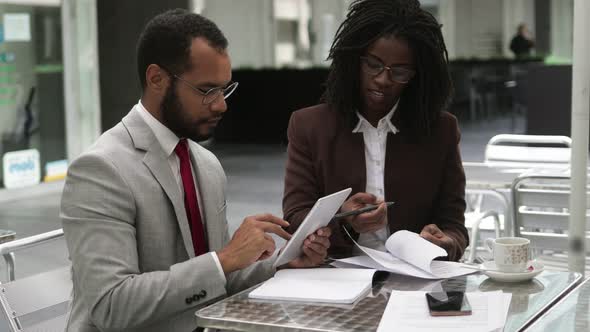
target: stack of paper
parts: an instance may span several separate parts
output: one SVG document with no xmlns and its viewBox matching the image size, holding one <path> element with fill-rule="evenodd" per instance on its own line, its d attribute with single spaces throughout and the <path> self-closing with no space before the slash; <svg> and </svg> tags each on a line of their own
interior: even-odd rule
<svg viewBox="0 0 590 332">
<path fill-rule="evenodd" d="M 366 255 L 336 260 L 332 265 L 339 267 L 362 266 L 404 275 L 413 276 L 426 279 L 436 279 L 449 278 L 474 273 L 473 269 L 463 268 L 460 264 L 455 262 L 441 261 L 434 260 L 435 258 L 447 256 L 446 251 L 440 247 L 424 239 L 417 234 L 409 231 L 402 230 L 391 235 L 387 241 L 385 246 L 388 252 L 383 252 L 362 246 L 355 242 L 356 246 L 362 250 Z"/>
<path fill-rule="evenodd" d="M 276 273 L 274 277 L 270 279 L 250 293 L 248 297 L 256 299 L 313 302 L 319 302 L 349 304 L 356 301 L 371 290 L 373 276 L 376 270 L 368 269 L 345 269 L 323 268 L 316 268 L 314 269 L 293 269 L 281 270 Z"/>
<path fill-rule="evenodd" d="M 472 315 L 465 316 L 437 317 L 430 316 L 424 291 L 414 291 L 406 292 L 393 290 L 379 325 L 378 332 L 392 331 L 401 332 L 436 331 L 447 332 L 480 332 L 502 330 L 506 322 L 512 294 L 505 294 L 500 291 L 491 292 L 465 293 L 472 309 Z"/>
</svg>

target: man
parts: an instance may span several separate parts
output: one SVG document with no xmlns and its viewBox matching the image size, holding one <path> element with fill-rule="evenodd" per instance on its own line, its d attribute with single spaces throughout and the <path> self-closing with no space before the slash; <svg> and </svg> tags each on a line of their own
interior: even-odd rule
<svg viewBox="0 0 590 332">
<path fill-rule="evenodd" d="M 530 51 L 534 46 L 534 41 L 531 37 L 526 24 L 522 23 L 517 27 L 517 33 L 511 41 L 510 46 L 511 51 L 515 54 L 516 58 L 522 58 L 530 55 Z"/>
<path fill-rule="evenodd" d="M 226 39 L 214 23 L 201 16 L 182 10 L 173 10 L 159 15 L 148 23 L 139 40 L 137 49 L 138 71 L 143 90 L 141 100 L 120 123 L 102 135 L 94 145 L 71 164 L 63 193 L 61 215 L 67 244 L 72 262 L 73 300 L 67 331 L 192 331 L 195 327 L 195 309 L 228 294 L 269 278 L 274 272 L 270 258 L 276 249 L 269 232 L 287 239 L 291 236 L 282 229 L 289 223 L 269 214 L 247 217 L 229 241 L 226 217 L 225 192 L 226 176 L 214 155 L 194 142 L 208 138 L 227 107 L 225 101 L 238 84 L 231 82 L 231 68 Z M 325 258 L 329 243 L 330 229 L 322 228 L 305 240 L 302 256 L 287 265 L 294 268 L 317 266 Z"/>
</svg>

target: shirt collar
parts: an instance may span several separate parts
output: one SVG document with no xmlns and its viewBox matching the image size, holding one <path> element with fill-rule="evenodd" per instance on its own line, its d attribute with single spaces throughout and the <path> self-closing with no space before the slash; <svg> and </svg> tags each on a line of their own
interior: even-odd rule
<svg viewBox="0 0 590 332">
<path fill-rule="evenodd" d="M 147 110 L 141 102 L 140 100 L 137 105 L 137 109 L 139 113 L 144 120 L 153 132 L 157 140 L 161 146 L 167 156 L 170 156 L 172 154 L 180 139 L 168 128 L 164 125 L 151 114 Z"/>
<path fill-rule="evenodd" d="M 379 120 L 378 125 L 376 129 L 381 129 L 387 132 L 391 132 L 395 134 L 399 132 L 399 130 L 391 121 L 391 119 L 396 110 L 399 103 L 399 100 L 392 108 L 388 114 Z M 357 115 L 359 120 L 352 132 L 355 133 L 362 132 L 373 127 L 368 120 L 367 120 L 357 111 Z"/>
</svg>

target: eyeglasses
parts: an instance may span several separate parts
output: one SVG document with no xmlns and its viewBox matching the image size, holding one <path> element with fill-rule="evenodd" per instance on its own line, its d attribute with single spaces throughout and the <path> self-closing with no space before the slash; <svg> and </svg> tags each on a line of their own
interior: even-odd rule
<svg viewBox="0 0 590 332">
<path fill-rule="evenodd" d="M 377 76 L 381 74 L 384 70 L 388 70 L 389 78 L 393 81 L 399 83 L 405 84 L 409 82 L 415 75 L 415 71 L 407 68 L 394 66 L 390 67 L 384 65 L 379 61 L 370 57 L 361 56 L 361 69 L 366 73 L 372 76 Z"/>
<path fill-rule="evenodd" d="M 216 87 L 206 90 L 195 86 L 186 80 L 182 78 L 160 65 L 160 67 L 169 73 L 173 78 L 177 79 L 185 84 L 199 94 L 203 96 L 202 103 L 203 105 L 207 105 L 213 103 L 219 96 L 223 96 L 224 99 L 227 99 L 236 89 L 238 85 L 238 82 L 232 82 L 225 87 Z"/>
</svg>

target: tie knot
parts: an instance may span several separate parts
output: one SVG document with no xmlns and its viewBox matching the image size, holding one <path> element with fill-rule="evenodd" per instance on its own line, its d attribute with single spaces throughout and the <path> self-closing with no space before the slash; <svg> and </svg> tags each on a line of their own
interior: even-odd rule
<svg viewBox="0 0 590 332">
<path fill-rule="evenodd" d="M 188 147 L 187 140 L 185 139 L 180 139 L 174 150 L 178 157 L 182 159 L 188 156 Z"/>
</svg>

